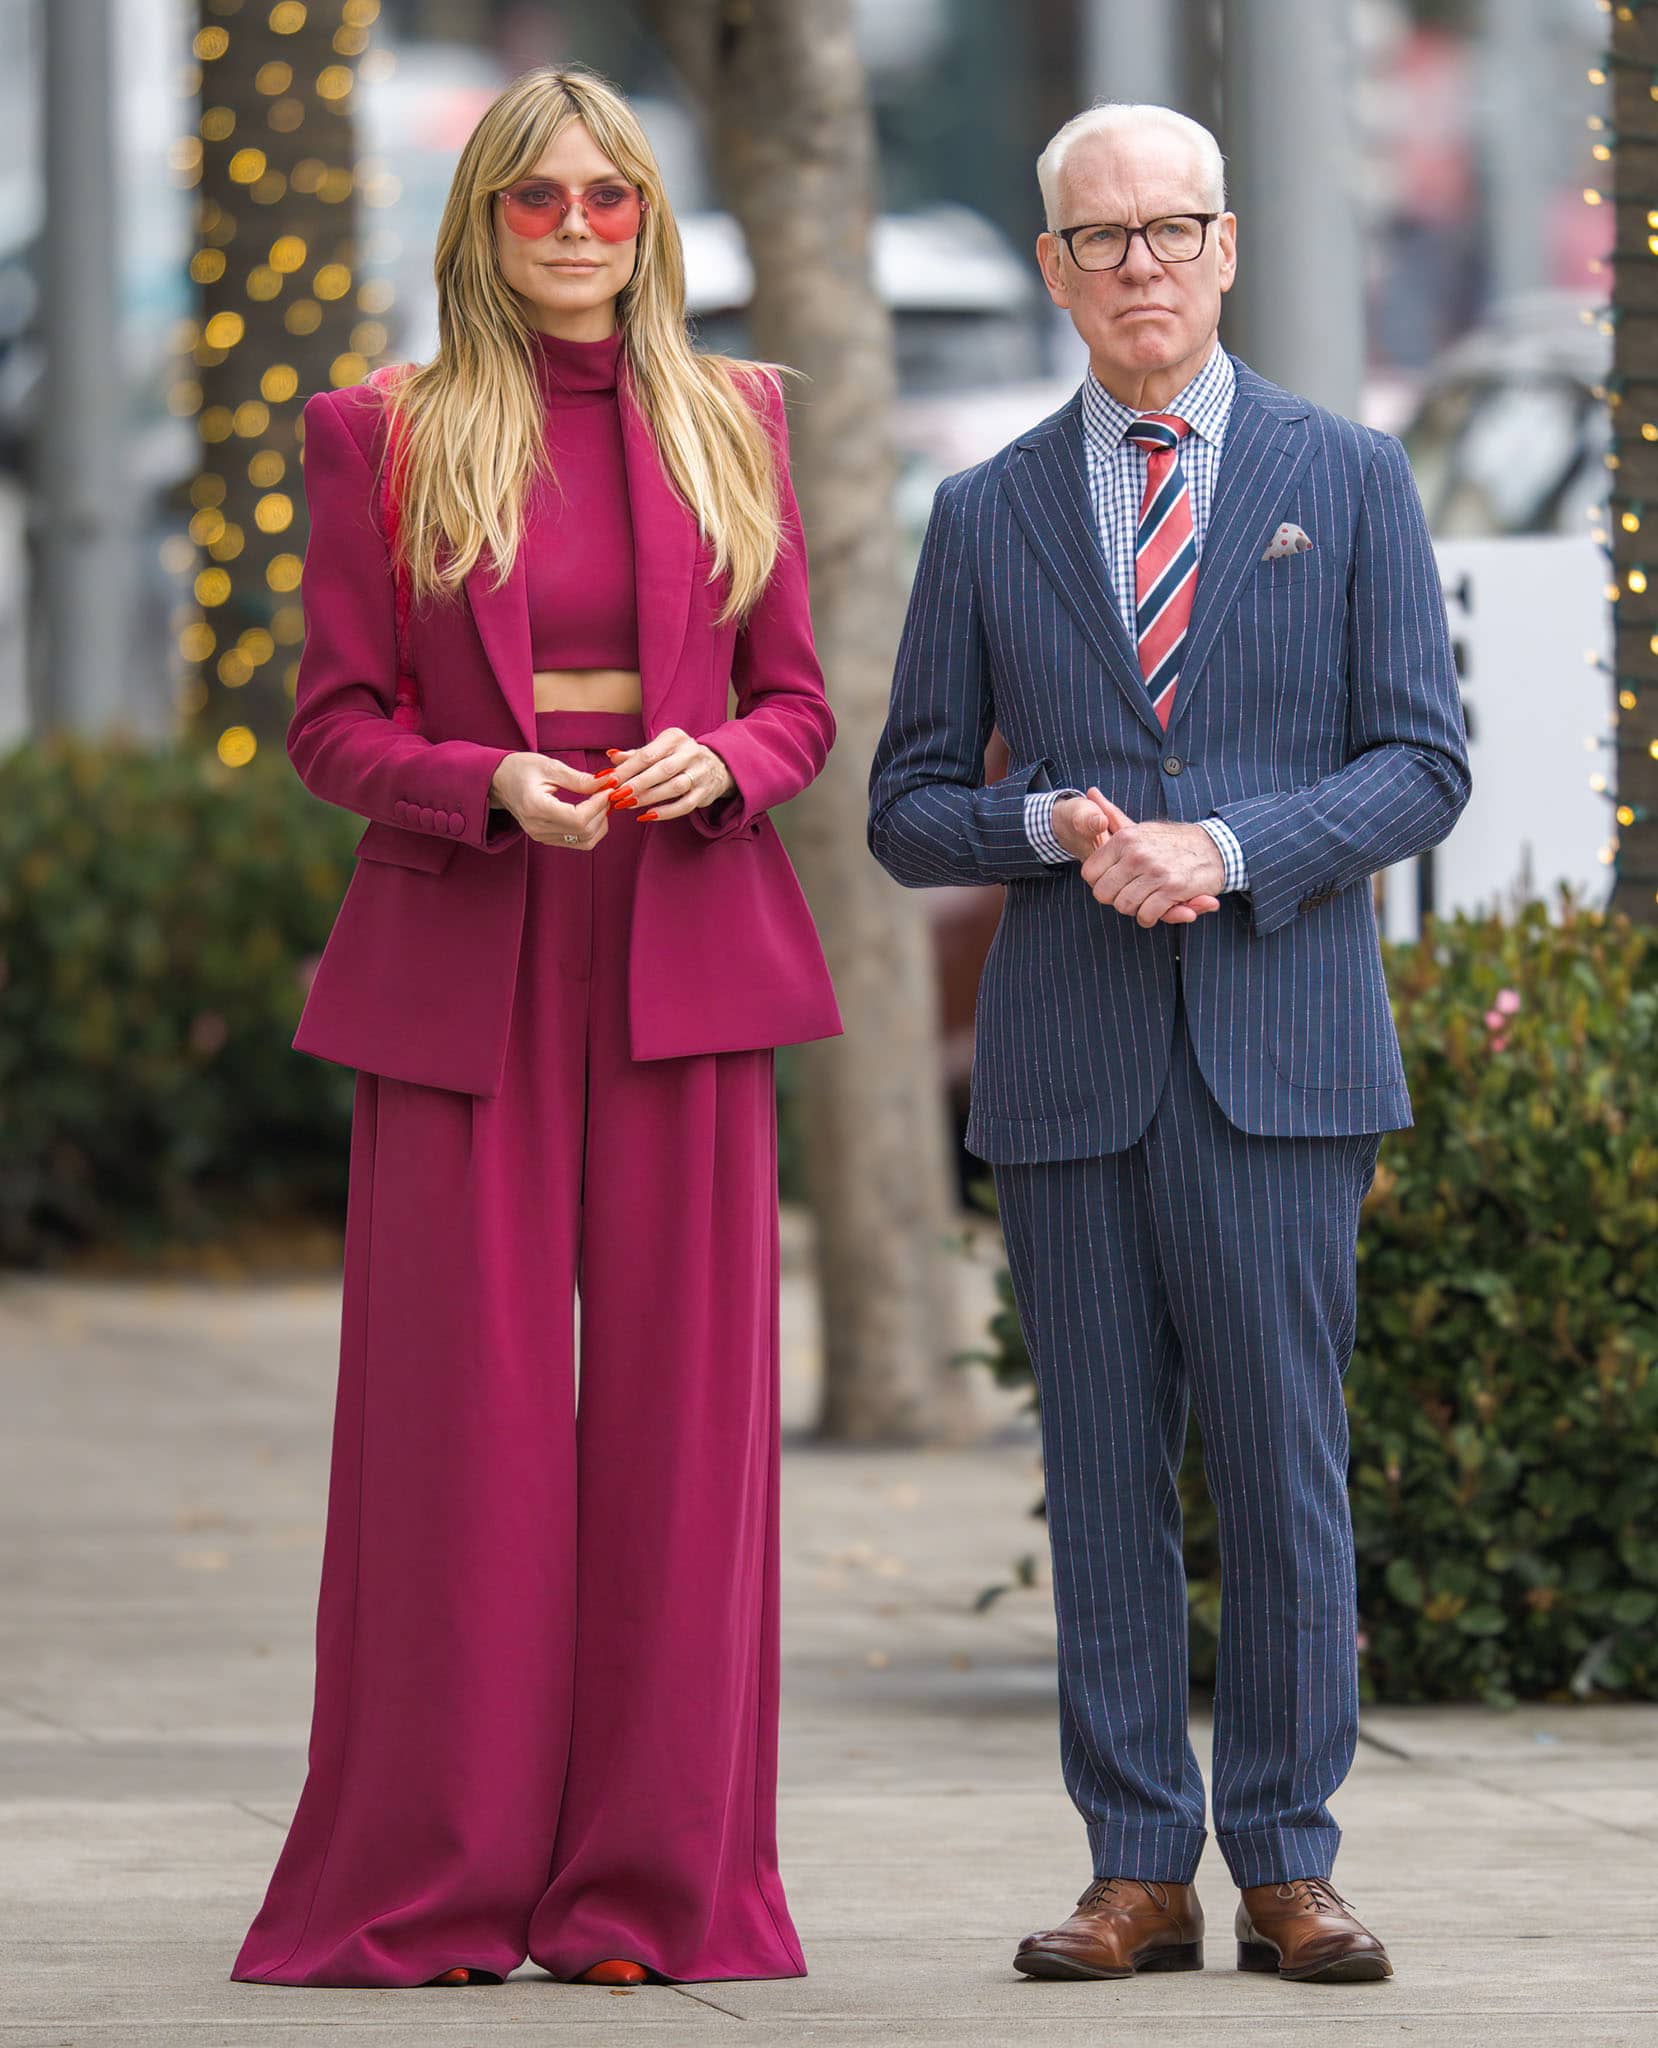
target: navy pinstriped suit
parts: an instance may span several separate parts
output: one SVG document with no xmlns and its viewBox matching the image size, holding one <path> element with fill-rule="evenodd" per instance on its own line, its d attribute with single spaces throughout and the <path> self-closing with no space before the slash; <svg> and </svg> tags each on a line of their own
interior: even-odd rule
<svg viewBox="0 0 1658 2048">
<path fill-rule="evenodd" d="M 1412 1120 L 1380 957 L 1368 878 L 1446 836 L 1470 790 L 1464 730 L 1437 567 L 1402 444 L 1280 390 L 1233 357 L 1236 382 L 1170 728 L 1160 731 L 1105 564 L 1085 478 L 1079 396 L 995 456 L 938 487 L 899 652 L 890 712 L 871 775 L 870 846 L 902 884 L 1007 883 L 1006 905 L 981 981 L 968 1144 L 994 1167 L 1015 1288 L 1041 1395 L 1061 1667 L 1062 1764 L 1101 1875 L 1188 1881 L 1205 1840 L 1202 1780 L 1186 1734 L 1186 1608 L 1176 1481 L 1190 1400 L 1196 1400 L 1220 1525 L 1224 1600 L 1215 1717 L 1215 1814 L 1219 1846 L 1240 1885 L 1329 1874 L 1340 1836 L 1325 1803 L 1350 1766 L 1358 1710 L 1344 1375 L 1354 1336 L 1354 1236 L 1382 1132 Z M 1025 796 L 1094 782 L 1136 819 L 1222 817 L 1242 844 L 1250 885 L 1190 925 L 1147 928 L 1092 899 L 1073 865 L 1051 866 L 1026 834 Z M 982 756 L 993 724 L 1009 745 L 1010 772 L 986 787 Z M 1261 559 L 1283 521 L 1312 537 L 1310 552 Z"/>
</svg>

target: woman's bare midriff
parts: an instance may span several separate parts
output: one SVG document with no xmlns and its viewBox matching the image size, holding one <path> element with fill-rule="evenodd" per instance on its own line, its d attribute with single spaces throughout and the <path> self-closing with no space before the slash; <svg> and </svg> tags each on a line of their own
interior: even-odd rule
<svg viewBox="0 0 1658 2048">
<path fill-rule="evenodd" d="M 641 679 L 638 672 L 610 669 L 535 670 L 533 704 L 536 711 L 572 710 L 611 713 L 638 713 L 642 707 Z"/>
</svg>

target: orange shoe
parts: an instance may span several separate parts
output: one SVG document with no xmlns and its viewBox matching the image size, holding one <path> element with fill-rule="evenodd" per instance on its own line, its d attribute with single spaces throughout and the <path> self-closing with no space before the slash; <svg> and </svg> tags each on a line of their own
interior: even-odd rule
<svg viewBox="0 0 1658 2048">
<path fill-rule="evenodd" d="M 499 1984 L 504 1980 L 493 1973 L 475 1967 L 457 1966 L 423 1982 L 425 1986 L 460 1986 L 472 1984 Z"/>
<path fill-rule="evenodd" d="M 638 1985 L 647 1982 L 648 1973 L 644 1966 L 632 1960 L 612 1959 L 596 1963 L 573 1980 L 582 1983 L 606 1985 Z"/>
</svg>

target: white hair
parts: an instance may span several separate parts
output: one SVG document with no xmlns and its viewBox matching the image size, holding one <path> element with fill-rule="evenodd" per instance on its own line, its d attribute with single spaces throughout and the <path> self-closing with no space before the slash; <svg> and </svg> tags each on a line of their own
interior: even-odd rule
<svg viewBox="0 0 1658 2048">
<path fill-rule="evenodd" d="M 1048 229 L 1055 227 L 1062 170 L 1073 147 L 1083 140 L 1157 128 L 1179 137 L 1189 145 L 1202 182 L 1205 210 L 1225 211 L 1224 159 L 1216 137 L 1204 125 L 1172 108 L 1156 104 L 1101 101 L 1073 117 L 1055 133 L 1037 161 L 1036 169 Z"/>
</svg>

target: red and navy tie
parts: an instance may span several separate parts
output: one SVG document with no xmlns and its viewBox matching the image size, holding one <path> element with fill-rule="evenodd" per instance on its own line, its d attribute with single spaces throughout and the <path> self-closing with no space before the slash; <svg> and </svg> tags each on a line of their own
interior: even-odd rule
<svg viewBox="0 0 1658 2048">
<path fill-rule="evenodd" d="M 1179 441 L 1191 431 L 1188 422 L 1178 417 L 1153 413 L 1137 417 L 1127 429 L 1127 438 L 1148 450 L 1147 479 L 1136 531 L 1136 634 L 1140 663 L 1159 723 L 1167 730 L 1180 671 L 1181 656 L 1192 609 L 1198 562 L 1190 497 L 1179 455 Z"/>
</svg>

